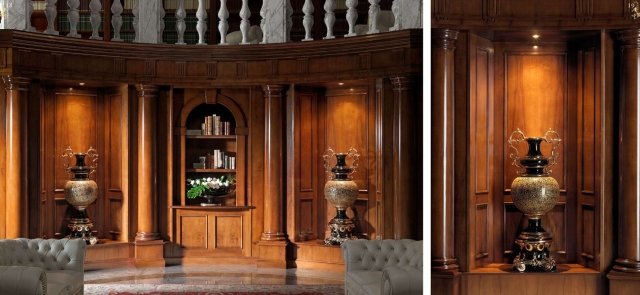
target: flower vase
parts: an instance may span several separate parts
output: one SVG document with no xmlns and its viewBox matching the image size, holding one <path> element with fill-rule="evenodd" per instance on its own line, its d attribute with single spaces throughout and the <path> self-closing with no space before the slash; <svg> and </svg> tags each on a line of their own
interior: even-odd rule
<svg viewBox="0 0 640 295">
<path fill-rule="evenodd" d="M 552 240 L 551 234 L 545 231 L 542 226 L 541 217 L 555 206 L 559 197 L 559 186 L 557 181 L 552 177 L 549 168 L 556 163 L 557 155 L 555 151 L 560 141 L 556 132 L 551 130 L 547 131 L 544 137 L 527 137 L 519 130 L 515 130 L 509 139 L 509 144 L 515 152 L 511 156 L 514 165 L 522 169 L 512 183 L 511 188 L 511 194 L 514 204 L 528 219 L 528 226 L 518 236 L 515 241 L 515 251 L 516 255 L 513 261 L 513 268 L 519 272 L 530 271 L 539 271 L 548 272 L 556 270 L 556 264 L 549 251 Z M 541 142 L 547 142 L 553 145 L 550 159 L 541 154 Z M 522 157 L 517 156 L 517 144 L 523 141 L 528 144 L 528 153 Z"/>
<path fill-rule="evenodd" d="M 351 174 L 355 172 L 355 163 L 358 157 L 356 150 L 352 148 L 348 153 L 333 153 L 333 150 L 329 149 L 329 153 L 324 156 L 325 162 L 325 167 L 329 167 L 328 160 L 334 154 L 336 158 L 336 165 L 330 169 L 332 175 L 325 185 L 324 190 L 325 198 L 336 207 L 336 216 L 329 222 L 330 236 L 325 241 L 325 245 L 337 245 L 342 244 L 345 240 L 356 239 L 352 234 L 355 225 L 351 219 L 349 219 L 346 213 L 347 208 L 351 207 L 357 198 L 358 192 L 358 186 L 351 178 Z M 349 155 L 354 158 L 354 167 L 347 166 L 346 159 Z"/>
<path fill-rule="evenodd" d="M 68 226 L 71 232 L 69 238 L 80 238 L 84 239 L 86 243 L 93 245 L 97 243 L 98 239 L 92 233 L 93 223 L 87 214 L 86 208 L 96 200 L 98 196 L 98 188 L 96 182 L 88 177 L 96 170 L 97 154 L 92 147 L 85 153 L 74 153 L 69 147 L 62 157 L 74 157 L 76 162 L 75 165 L 70 167 L 67 165 L 66 169 L 71 175 L 71 179 L 64 185 L 65 200 L 77 210 L 75 216 L 70 219 Z M 85 163 L 86 156 L 92 157 L 94 166 L 87 166 Z"/>
</svg>

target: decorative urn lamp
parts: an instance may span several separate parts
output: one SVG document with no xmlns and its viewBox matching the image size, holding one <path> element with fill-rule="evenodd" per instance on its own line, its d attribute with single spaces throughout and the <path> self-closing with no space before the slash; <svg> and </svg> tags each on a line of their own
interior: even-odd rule
<svg viewBox="0 0 640 295">
<path fill-rule="evenodd" d="M 550 176 L 551 172 L 550 167 L 556 164 L 557 157 L 556 150 L 561 141 L 557 132 L 550 130 L 546 131 L 543 137 L 526 137 L 523 132 L 518 129 L 510 135 L 508 142 L 513 151 L 510 155 L 513 164 L 520 169 L 519 176 L 514 179 L 511 186 L 511 194 L 514 204 L 528 219 L 528 226 L 518 236 L 515 241 L 516 255 L 513 261 L 513 268 L 519 272 L 530 271 L 537 271 L 550 272 L 556 269 L 556 262 L 550 255 L 549 247 L 552 241 L 551 235 L 543 229 L 541 222 L 542 216 L 556 205 L 559 195 L 559 186 L 556 180 Z M 541 142 L 546 142 L 552 144 L 551 156 L 547 159 L 541 152 Z M 518 144 L 524 141 L 528 144 L 528 153 L 522 157 L 518 157 Z"/>
<path fill-rule="evenodd" d="M 356 239 L 352 234 L 352 230 L 355 228 L 355 224 L 350 220 L 346 214 L 346 209 L 354 204 L 358 194 L 358 187 L 351 177 L 357 166 L 357 160 L 359 156 L 354 148 L 350 148 L 347 153 L 335 153 L 330 147 L 323 157 L 327 174 L 331 172 L 329 179 L 325 185 L 324 190 L 325 198 L 336 207 L 336 216 L 329 222 L 330 236 L 325 239 L 325 245 L 338 245 L 347 240 Z M 329 169 L 333 155 L 336 159 L 336 165 Z M 347 166 L 347 157 L 353 159 L 352 167 Z"/>
<path fill-rule="evenodd" d="M 98 239 L 92 233 L 93 224 L 86 212 L 86 208 L 96 200 L 98 196 L 98 188 L 96 182 L 88 177 L 96 172 L 98 156 L 96 150 L 91 147 L 86 153 L 74 153 L 69 146 L 64 152 L 63 157 L 68 159 L 65 168 L 72 178 L 66 183 L 64 189 L 66 201 L 70 204 L 77 210 L 77 214 L 70 220 L 68 226 L 71 231 L 69 238 L 82 238 L 87 243 L 93 245 L 97 243 Z M 92 159 L 92 165 L 88 166 L 84 163 L 87 157 Z M 74 157 L 76 161 L 75 166 L 70 166 L 69 162 L 71 157 Z"/>
</svg>

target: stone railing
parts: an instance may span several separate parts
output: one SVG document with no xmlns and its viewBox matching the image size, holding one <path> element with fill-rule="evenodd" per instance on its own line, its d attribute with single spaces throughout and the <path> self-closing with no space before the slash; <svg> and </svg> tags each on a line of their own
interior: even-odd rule
<svg viewBox="0 0 640 295">
<path fill-rule="evenodd" d="M 359 1 L 355 0 L 324 0 L 324 24 L 314 24 L 313 14 L 318 12 L 319 8 L 313 6 L 313 1 L 305 0 L 302 8 L 305 37 L 302 41 L 313 41 L 311 32 L 314 25 L 324 25 L 326 34 L 322 39 L 331 39 L 336 38 L 333 31 L 336 20 L 335 11 L 337 2 L 346 8 L 346 19 L 349 28 L 344 37 L 378 33 L 382 31 L 389 31 L 422 27 L 422 0 L 394 0 L 390 11 L 380 11 L 379 0 L 368 0 L 369 6 L 366 25 L 357 25 L 356 21 L 359 17 L 356 7 Z M 290 42 L 293 9 L 290 0 L 263 0 L 260 11 L 249 11 L 249 0 L 242 0 L 242 8 L 239 12 L 240 32 L 228 32 L 229 11 L 227 7 L 227 0 L 219 0 L 218 21 L 219 45 L 236 44 L 277 43 Z M 112 1 L 110 9 L 110 24 L 103 23 L 102 0 L 91 0 L 89 4 L 91 32 L 90 39 L 122 41 L 121 32 L 125 7 L 129 8 L 133 18 L 132 25 L 135 32 L 133 42 L 144 43 L 164 43 L 163 34 L 165 27 L 165 4 L 167 0 L 125 0 L 124 4 L 120 1 Z M 5 0 L 0 2 L 0 12 L 2 16 L 0 29 L 9 29 L 31 31 L 38 31 L 30 24 L 35 2 L 43 10 L 47 21 L 47 27 L 42 33 L 54 35 L 60 34 L 55 28 L 58 12 L 57 0 L 36 1 L 26 0 Z M 174 0 L 170 3 L 175 5 L 175 30 L 178 36 L 175 44 L 184 45 L 187 11 L 185 7 L 185 0 Z M 78 31 L 80 0 L 67 0 L 68 37 L 81 37 Z M 197 0 L 197 9 L 195 13 L 197 20 L 196 27 L 199 45 L 207 44 L 204 37 L 207 29 L 207 12 L 205 0 Z M 111 27 L 111 39 L 100 36 L 100 25 Z M 259 25 L 251 26 L 250 17 L 252 13 L 259 13 L 261 20 Z"/>
</svg>

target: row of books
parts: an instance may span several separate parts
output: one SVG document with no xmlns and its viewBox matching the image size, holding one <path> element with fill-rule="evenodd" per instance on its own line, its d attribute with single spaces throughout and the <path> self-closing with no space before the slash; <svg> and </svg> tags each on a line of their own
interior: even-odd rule
<svg viewBox="0 0 640 295">
<path fill-rule="evenodd" d="M 200 163 L 194 163 L 194 168 L 199 169 L 236 169 L 236 157 L 231 153 L 230 153 L 216 149 L 212 154 L 208 154 L 204 157 L 200 157 Z"/>
<path fill-rule="evenodd" d="M 221 117 L 214 114 L 213 115 L 205 117 L 205 121 L 201 126 L 202 135 L 232 135 L 231 127 L 231 123 L 226 121 L 221 121 Z"/>
</svg>

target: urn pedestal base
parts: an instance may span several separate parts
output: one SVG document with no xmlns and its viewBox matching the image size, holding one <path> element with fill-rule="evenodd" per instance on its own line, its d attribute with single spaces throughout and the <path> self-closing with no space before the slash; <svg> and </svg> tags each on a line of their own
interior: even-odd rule
<svg viewBox="0 0 640 295">
<path fill-rule="evenodd" d="M 324 239 L 325 245 L 341 245 L 344 241 L 349 240 L 358 239 L 352 235 L 352 230 L 356 227 L 352 220 L 350 220 L 346 214 L 346 210 L 342 209 L 337 209 L 337 215 L 328 224 L 331 231 L 330 237 Z"/>
<path fill-rule="evenodd" d="M 73 218 L 69 222 L 68 227 L 71 231 L 69 238 L 80 238 L 84 240 L 87 244 L 94 245 L 98 242 L 98 238 L 92 235 L 93 223 L 87 215 L 85 210 L 78 210 L 78 216 Z"/>
<path fill-rule="evenodd" d="M 528 218 L 529 226 L 522 232 L 520 234 L 515 241 L 515 251 L 516 255 L 513 262 L 513 269 L 520 272 L 552 272 L 556 270 L 556 262 L 550 255 L 549 247 L 552 241 L 551 235 L 544 230 L 541 225 L 541 220 L 538 218 Z"/>
</svg>

